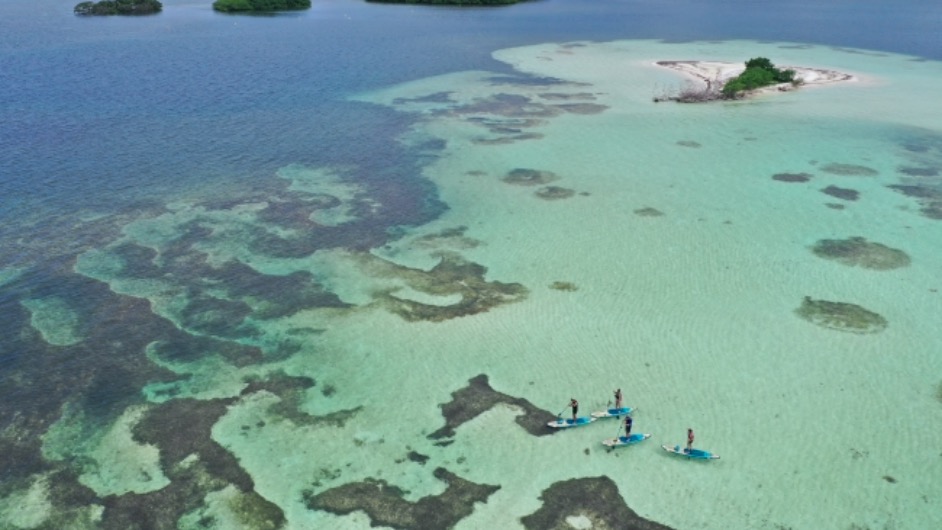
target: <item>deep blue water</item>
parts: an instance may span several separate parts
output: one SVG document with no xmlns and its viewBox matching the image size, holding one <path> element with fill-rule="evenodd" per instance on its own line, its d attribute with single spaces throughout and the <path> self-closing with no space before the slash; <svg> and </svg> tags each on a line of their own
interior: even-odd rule
<svg viewBox="0 0 942 530">
<path fill-rule="evenodd" d="M 543 0 L 504 8 L 430 8 L 370 4 L 357 0 L 315 0 L 312 10 L 275 16 L 236 16 L 213 13 L 210 0 L 167 0 L 160 15 L 132 18 L 82 18 L 72 15 L 69 0 L 5 0 L 0 11 L 0 218 L 18 218 L 85 207 L 106 211 L 142 200 L 161 200 L 223 183 L 229 187 L 248 186 L 286 164 L 359 164 L 365 174 L 415 172 L 392 139 L 409 118 L 343 100 L 349 93 L 440 73 L 476 68 L 501 69 L 489 56 L 493 49 L 536 42 L 585 39 L 652 38 L 675 40 L 736 38 L 795 41 L 885 50 L 942 60 L 942 2 L 836 1 Z"/>
</svg>

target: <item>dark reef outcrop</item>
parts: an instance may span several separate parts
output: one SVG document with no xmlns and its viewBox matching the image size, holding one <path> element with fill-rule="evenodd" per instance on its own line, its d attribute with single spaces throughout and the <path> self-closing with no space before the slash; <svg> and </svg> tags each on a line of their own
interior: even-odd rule
<svg viewBox="0 0 942 530">
<path fill-rule="evenodd" d="M 606 476 L 590 478 L 578 478 L 557 482 L 542 492 L 540 498 L 543 502 L 542 508 L 520 519 L 527 530 L 551 530 L 573 528 L 566 520 L 570 517 L 583 517 L 590 521 L 592 530 L 672 530 L 668 526 L 645 519 L 629 508 L 620 494 L 614 482 Z"/>
<path fill-rule="evenodd" d="M 817 242 L 811 249 L 814 254 L 823 258 L 833 260 L 848 266 L 859 266 L 863 268 L 878 270 L 890 270 L 910 265 L 910 257 L 901 250 L 888 247 L 882 244 L 868 241 L 862 237 L 851 237 L 843 240 L 824 239 Z"/>
<path fill-rule="evenodd" d="M 882 316 L 858 305 L 849 303 L 823 300 L 816 300 L 806 296 L 803 300 L 802 305 L 796 310 L 796 314 L 805 320 L 828 329 L 861 334 L 877 333 L 883 331 L 888 325 L 887 320 Z"/>
<path fill-rule="evenodd" d="M 535 436 L 542 436 L 557 432 L 546 427 L 547 423 L 557 418 L 551 413 L 538 408 L 525 399 L 507 395 L 492 389 L 485 374 L 481 374 L 469 380 L 468 386 L 452 393 L 453 401 L 440 405 L 447 424 L 429 435 L 430 440 L 455 436 L 455 429 L 497 405 L 502 403 L 522 409 L 525 413 L 516 417 L 515 421 L 529 433 Z"/>
<path fill-rule="evenodd" d="M 472 513 L 474 504 L 478 502 L 486 502 L 489 496 L 498 490 L 500 486 L 473 483 L 456 475 L 443 467 L 434 469 L 433 476 L 447 484 L 445 491 L 438 495 L 424 497 L 414 502 L 404 499 L 405 491 L 380 479 L 369 479 L 359 482 L 347 484 L 315 494 L 310 490 L 303 492 L 303 500 L 308 509 L 325 511 L 339 515 L 346 515 L 356 511 L 363 511 L 371 519 L 371 526 L 391 527 L 398 530 L 443 529 L 453 528 L 459 521 Z"/>
</svg>

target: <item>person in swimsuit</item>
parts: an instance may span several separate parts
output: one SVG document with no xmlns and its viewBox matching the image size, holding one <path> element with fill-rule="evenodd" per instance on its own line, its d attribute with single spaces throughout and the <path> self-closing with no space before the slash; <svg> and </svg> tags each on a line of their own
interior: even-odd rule
<svg viewBox="0 0 942 530">
<path fill-rule="evenodd" d="M 578 409 L 578 402 L 575 398 L 571 398 L 570 404 L 569 405 L 572 409 L 572 417 L 573 421 L 576 421 L 577 417 Z"/>
<path fill-rule="evenodd" d="M 692 429 L 688 427 L 687 434 L 687 446 L 685 452 L 689 453 L 691 451 L 694 440 L 694 433 Z"/>
<path fill-rule="evenodd" d="M 620 388 L 614 392 L 615 402 L 615 408 L 619 410 L 622 406 L 622 392 Z"/>
<path fill-rule="evenodd" d="M 626 439 L 630 437 L 633 420 L 631 416 L 630 415 L 626 415 L 624 422 L 625 430 L 625 437 Z"/>
</svg>

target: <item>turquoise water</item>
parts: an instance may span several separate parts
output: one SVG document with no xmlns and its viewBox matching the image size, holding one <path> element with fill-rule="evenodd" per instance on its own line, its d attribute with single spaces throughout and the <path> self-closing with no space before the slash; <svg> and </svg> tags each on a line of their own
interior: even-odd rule
<svg viewBox="0 0 942 530">
<path fill-rule="evenodd" d="M 788 20 L 821 17 L 757 43 L 741 26 L 765 15 L 726 7 L 697 20 L 685 3 L 660 6 L 536 3 L 498 10 L 423 9 L 338 2 L 286 17 L 219 17 L 197 2 L 168 3 L 159 18 L 75 21 L 54 11 L 3 41 L 4 54 L 18 75 L 3 136 L 4 206 L 2 293 L 0 519 L 3 528 L 245 528 L 549 528 L 527 516 L 552 506 L 549 490 L 566 487 L 561 519 L 573 529 L 627 524 L 622 508 L 672 528 L 931 528 L 938 526 L 942 365 L 938 354 L 942 229 L 942 109 L 931 96 L 942 90 L 942 66 L 933 55 L 931 18 L 869 5 L 829 14 L 797 3 Z M 710 105 L 654 104 L 653 98 L 686 82 L 655 60 L 739 61 L 758 54 L 786 64 L 852 73 L 853 81 Z M 652 434 L 647 442 L 610 452 L 600 443 L 618 433 L 615 419 L 553 434 L 540 426 L 577 397 L 582 415 L 606 407 L 616 387 L 634 408 L 634 431 Z M 607 477 L 618 495 L 596 505 L 580 504 L 571 479 Z M 708 463 L 683 461 L 657 446 L 683 444 L 688 426 L 697 431 L 696 445 L 723 457 Z M 95 62 L 131 41 L 148 55 L 120 76 Z M 911 24 L 913 17 L 925 22 L 893 46 L 864 28 Z M 137 106 L 133 81 L 143 78 L 158 89 L 152 106 Z M 274 52 L 286 43 L 314 46 L 304 60 Z M 75 69 L 65 68 L 77 49 L 86 53 Z M 330 43 L 346 29 L 361 40 Z M 72 100 L 70 90 L 85 86 L 88 97 Z M 257 44 L 230 56 L 234 42 Z M 415 56 L 433 42 L 442 53 Z"/>
</svg>

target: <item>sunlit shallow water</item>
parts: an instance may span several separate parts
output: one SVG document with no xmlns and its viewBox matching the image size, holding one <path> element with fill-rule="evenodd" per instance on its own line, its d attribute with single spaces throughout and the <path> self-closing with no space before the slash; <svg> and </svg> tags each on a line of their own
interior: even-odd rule
<svg viewBox="0 0 942 530">
<path fill-rule="evenodd" d="M 13 528 L 119 526 L 137 501 L 180 527 L 368 528 L 370 515 L 334 515 L 308 505 L 318 495 L 357 481 L 383 480 L 410 502 L 447 491 L 434 469 L 441 467 L 473 483 L 501 486 L 456 522 L 456 528 L 513 528 L 541 506 L 540 494 L 559 480 L 607 475 L 639 515 L 675 528 L 930 528 L 936 524 L 941 460 L 932 427 L 939 424 L 939 231 L 940 110 L 924 97 L 939 92 L 940 64 L 893 54 L 746 41 L 670 44 L 650 41 L 574 42 L 500 50 L 493 56 L 509 67 L 457 72 L 350 95 L 349 104 L 389 117 L 401 177 L 414 167 L 417 184 L 395 185 L 358 165 L 359 160 L 281 164 L 256 184 L 162 194 L 138 208 L 64 216 L 54 249 L 23 237 L 24 247 L 57 259 L 24 268 L 33 251 L 22 251 L 0 275 L 5 301 L 5 369 L 14 375 L 10 400 L 23 410 L 4 426 L 5 445 L 18 450 L 5 464 L 0 515 Z M 856 81 L 736 102 L 696 106 L 653 103 L 652 98 L 685 82 L 652 62 L 663 59 L 740 60 L 766 54 L 778 64 L 828 68 L 855 74 Z M 555 416 L 575 396 L 586 412 L 604 407 L 618 386 L 636 411 L 634 430 L 654 434 L 648 442 L 610 454 L 599 442 L 616 434 L 615 420 L 549 436 L 532 436 L 514 421 L 521 409 L 499 404 L 456 428 L 453 436 L 429 438 L 445 424 L 440 406 L 481 373 L 497 392 L 525 399 Z M 697 429 L 697 444 L 723 457 L 705 465 L 673 459 L 657 446 L 682 443 L 687 426 Z M 826 241 L 843 243 L 829 259 L 813 251 Z M 18 433 L 35 441 L 35 452 L 11 442 Z"/>
</svg>

